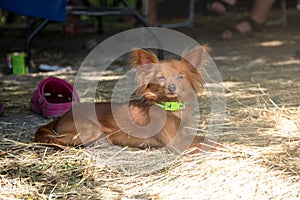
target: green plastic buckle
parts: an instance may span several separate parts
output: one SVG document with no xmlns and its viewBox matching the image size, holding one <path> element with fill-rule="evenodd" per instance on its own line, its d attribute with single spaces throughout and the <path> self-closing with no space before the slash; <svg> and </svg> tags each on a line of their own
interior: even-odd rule
<svg viewBox="0 0 300 200">
<path fill-rule="evenodd" d="M 185 109 L 185 105 L 187 104 L 180 102 L 163 102 L 159 103 L 156 103 L 156 105 L 162 108 L 167 111 L 177 111 Z"/>
</svg>

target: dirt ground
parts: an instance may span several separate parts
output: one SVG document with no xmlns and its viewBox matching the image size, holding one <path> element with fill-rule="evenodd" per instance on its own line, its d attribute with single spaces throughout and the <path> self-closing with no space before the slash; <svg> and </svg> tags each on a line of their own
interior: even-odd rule
<svg viewBox="0 0 300 200">
<path fill-rule="evenodd" d="M 208 16 L 198 16 L 194 28 L 178 28 L 177 30 L 195 39 L 201 44 L 207 44 L 212 48 L 211 55 L 221 73 L 226 91 L 226 100 L 227 108 L 225 122 L 223 131 L 219 138 L 220 142 L 240 150 L 237 155 L 235 151 L 226 156 L 220 156 L 215 159 L 203 159 L 199 162 L 195 157 L 184 163 L 184 157 L 168 166 L 168 171 L 164 174 L 166 169 L 162 169 L 155 172 L 137 176 L 136 181 L 128 180 L 130 170 L 127 169 L 127 187 L 122 183 L 124 175 L 120 175 L 122 171 L 115 169 L 113 164 L 105 163 L 106 169 L 97 169 L 97 178 L 93 178 L 94 183 L 86 183 L 91 177 L 84 179 L 80 172 L 80 178 L 68 179 L 70 175 L 66 173 L 63 179 L 73 187 L 61 189 L 62 182 L 58 179 L 50 184 L 36 184 L 36 176 L 46 178 L 42 175 L 37 175 L 36 171 L 24 170 L 25 176 L 20 175 L 18 163 L 20 159 L 31 159 L 35 153 L 47 159 L 54 159 L 55 155 L 61 158 L 69 159 L 68 155 L 84 156 L 80 150 L 70 149 L 67 153 L 32 145 L 34 138 L 34 133 L 38 126 L 46 123 L 50 120 L 31 112 L 29 105 L 31 95 L 36 88 L 40 80 L 49 76 L 56 76 L 73 83 L 78 68 L 90 50 L 97 44 L 120 30 L 107 31 L 103 34 L 88 33 L 72 36 L 64 36 L 58 31 L 52 31 L 44 32 L 34 40 L 32 57 L 36 65 L 42 63 L 64 66 L 72 66 L 74 70 L 66 72 L 41 72 L 17 76 L 4 74 L 0 74 L 0 99 L 4 105 L 4 114 L 0 118 L 0 137 L 1 141 L 0 154 L 1 159 L 0 170 L 0 186 L 7 189 L 11 183 L 17 190 L 24 189 L 22 194 L 13 192 L 0 194 L 1 198 L 20 198 L 45 199 L 52 194 L 54 198 L 77 197 L 80 193 L 82 198 L 87 198 L 97 194 L 99 199 L 104 198 L 118 199 L 122 198 L 141 199 L 176 199 L 176 193 L 168 193 L 167 188 L 174 190 L 179 187 L 187 187 L 182 183 L 187 181 L 183 176 L 190 176 L 192 183 L 195 177 L 184 172 L 198 172 L 203 175 L 202 180 L 207 180 L 205 169 L 222 172 L 229 177 L 243 177 L 242 170 L 250 175 L 243 178 L 247 181 L 236 187 L 243 188 L 246 183 L 265 177 L 259 176 L 251 176 L 253 170 L 262 170 L 261 173 L 269 173 L 269 177 L 278 177 L 278 182 L 273 181 L 270 187 L 265 189 L 266 193 L 255 191 L 256 197 L 247 199 L 299 199 L 300 187 L 300 71 L 300 12 L 295 10 L 288 10 L 288 26 L 284 27 L 280 25 L 268 27 L 261 33 L 225 41 L 217 39 L 225 27 L 233 23 L 237 16 L 216 17 Z M 0 39 L 1 54 L 20 48 L 24 41 L 22 35 L 14 30 L 8 34 L 4 34 Z M 140 150 L 131 150 L 114 147 L 108 147 L 111 152 L 116 155 L 123 150 L 127 156 L 133 151 L 137 155 L 146 154 L 150 157 L 155 154 L 155 158 L 162 154 L 158 159 L 170 159 L 164 150 L 159 151 L 155 150 L 147 152 Z M 113 87 L 112 82 L 103 82 L 102 98 L 108 101 L 111 91 L 106 88 Z M 276 195 L 274 184 L 292 188 L 284 194 Z M 207 190 L 212 199 L 218 199 L 218 192 Z M 83 157 L 82 164 L 68 160 L 69 164 L 86 165 L 86 157 Z M 234 172 L 223 166 L 240 167 L 238 172 Z M 189 189 L 180 191 L 182 196 L 193 193 Z M 109 177 L 105 177 L 101 172 L 109 169 L 111 173 Z M 220 188 L 230 192 L 224 185 L 229 182 L 227 178 Z M 24 192 L 27 186 L 36 189 L 28 193 Z M 232 199 L 239 199 L 236 190 L 233 196 L 227 195 Z M 192 169 L 188 164 L 206 167 Z M 197 182 L 205 195 L 205 186 Z M 220 185 L 209 182 L 203 181 L 216 187 Z M 196 193 L 197 199 L 208 199 L 208 196 L 201 198 Z M 271 16 L 276 18 L 278 13 L 274 12 Z M 164 189 L 154 187 L 154 183 Z M 13 185 L 12 180 L 20 182 Z M 120 157 L 125 163 L 126 157 Z M 106 186 L 110 183 L 116 187 Z M 232 183 L 238 179 L 232 178 Z M 25 151 L 31 152 L 26 156 Z M 77 167 L 75 172 L 81 171 Z M 5 63 L 3 58 L 1 66 Z M 143 180 L 146 185 L 142 186 Z M 162 180 L 167 182 L 158 182 Z"/>
</svg>

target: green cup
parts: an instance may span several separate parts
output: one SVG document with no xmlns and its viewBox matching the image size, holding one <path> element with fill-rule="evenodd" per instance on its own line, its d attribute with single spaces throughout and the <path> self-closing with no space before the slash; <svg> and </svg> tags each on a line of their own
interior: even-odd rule
<svg viewBox="0 0 300 200">
<path fill-rule="evenodd" d="M 11 68 L 12 72 L 12 74 L 17 75 L 21 74 L 25 74 L 28 73 L 28 69 L 26 65 L 26 53 L 22 52 L 15 52 L 7 55 L 7 60 L 9 68 Z"/>
</svg>

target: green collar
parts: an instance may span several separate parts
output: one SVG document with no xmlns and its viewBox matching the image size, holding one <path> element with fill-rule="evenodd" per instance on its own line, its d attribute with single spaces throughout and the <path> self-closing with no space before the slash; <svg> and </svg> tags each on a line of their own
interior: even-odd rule
<svg viewBox="0 0 300 200">
<path fill-rule="evenodd" d="M 178 102 L 159 102 L 161 103 L 156 103 L 154 104 L 162 108 L 167 111 L 177 111 L 185 109 L 186 105 L 187 105 L 186 103 Z"/>
</svg>

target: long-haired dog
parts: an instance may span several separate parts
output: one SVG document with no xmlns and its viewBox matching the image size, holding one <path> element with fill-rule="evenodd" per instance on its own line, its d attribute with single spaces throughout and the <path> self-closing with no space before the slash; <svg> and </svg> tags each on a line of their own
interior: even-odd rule
<svg viewBox="0 0 300 200">
<path fill-rule="evenodd" d="M 168 59 L 159 61 L 156 55 L 152 52 L 140 49 L 135 49 L 131 52 L 132 58 L 131 63 L 132 67 L 137 69 L 137 92 L 142 97 L 138 100 L 132 100 L 127 103 L 98 103 L 94 104 L 82 103 L 76 105 L 61 117 L 39 128 L 35 135 L 36 141 L 42 143 L 74 146 L 91 144 L 104 138 L 116 145 L 142 148 L 157 147 L 166 147 L 175 153 L 183 152 L 188 149 L 193 148 L 190 152 L 194 153 L 201 151 L 202 148 L 212 144 L 203 143 L 206 137 L 189 134 L 184 127 L 189 125 L 193 119 L 194 104 L 195 104 L 193 97 L 203 89 L 203 78 L 197 69 L 203 62 L 205 49 L 198 46 L 191 50 L 183 53 L 181 60 L 173 59 Z M 95 117 L 90 113 L 96 112 Z"/>
</svg>

